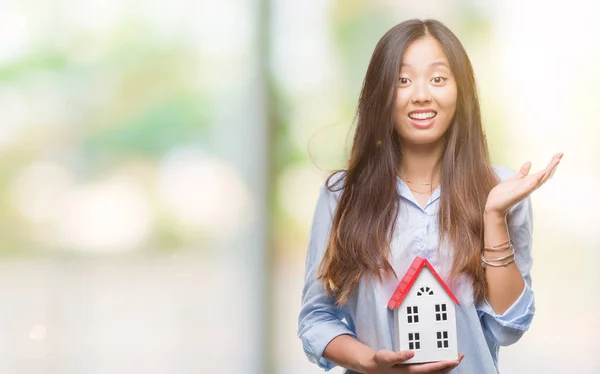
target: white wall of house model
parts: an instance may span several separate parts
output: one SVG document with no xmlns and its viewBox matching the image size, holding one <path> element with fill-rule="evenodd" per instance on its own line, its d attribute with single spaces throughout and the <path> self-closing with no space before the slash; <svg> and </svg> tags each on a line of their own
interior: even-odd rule
<svg viewBox="0 0 600 374">
<path fill-rule="evenodd" d="M 399 350 L 412 350 L 416 355 L 405 363 L 416 363 L 449 360 L 457 360 L 458 354 L 456 328 L 456 307 L 458 301 L 427 260 L 417 257 L 401 281 L 388 306 L 394 313 L 395 347 Z"/>
</svg>

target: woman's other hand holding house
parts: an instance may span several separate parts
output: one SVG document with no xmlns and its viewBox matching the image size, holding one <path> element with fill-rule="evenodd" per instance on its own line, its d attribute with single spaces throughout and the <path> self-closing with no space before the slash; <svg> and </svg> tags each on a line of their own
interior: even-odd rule
<svg viewBox="0 0 600 374">
<path fill-rule="evenodd" d="M 464 355 L 460 354 L 458 360 L 416 364 L 404 364 L 405 361 L 413 357 L 414 353 L 409 350 L 395 352 L 387 350 L 375 351 L 371 365 L 373 365 L 364 372 L 367 374 L 417 374 L 425 373 L 444 374 L 449 372 L 458 366 Z"/>
</svg>

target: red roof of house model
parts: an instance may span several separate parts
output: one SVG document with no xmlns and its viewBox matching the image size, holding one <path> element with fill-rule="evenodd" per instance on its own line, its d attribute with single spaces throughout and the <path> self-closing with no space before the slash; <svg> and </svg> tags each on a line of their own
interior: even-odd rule
<svg viewBox="0 0 600 374">
<path fill-rule="evenodd" d="M 391 298 L 388 304 L 388 309 L 394 309 L 399 307 L 419 275 L 424 266 L 427 266 L 433 275 L 453 301 L 458 305 L 459 303 L 457 299 L 429 262 L 425 259 L 418 257 L 416 257 L 412 264 L 405 274 Z"/>
</svg>

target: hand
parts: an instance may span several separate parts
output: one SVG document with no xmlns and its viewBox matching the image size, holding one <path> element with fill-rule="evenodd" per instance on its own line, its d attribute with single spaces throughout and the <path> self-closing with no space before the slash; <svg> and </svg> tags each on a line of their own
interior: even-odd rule
<svg viewBox="0 0 600 374">
<path fill-rule="evenodd" d="M 546 168 L 533 174 L 528 175 L 531 168 L 531 162 L 526 162 L 515 177 L 509 179 L 499 184 L 491 190 L 488 196 L 485 208 L 485 213 L 497 214 L 504 218 L 510 208 L 529 195 L 544 184 L 554 173 L 564 153 L 556 153 L 553 157 Z"/>
<path fill-rule="evenodd" d="M 448 373 L 458 365 L 465 355 L 459 354 L 458 359 L 453 361 L 444 361 L 420 364 L 405 364 L 403 363 L 414 356 L 414 352 L 409 350 L 397 352 L 386 350 L 381 350 L 376 352 L 372 360 L 372 364 L 366 371 L 367 374 L 421 374 L 425 373 L 442 374 Z"/>
</svg>

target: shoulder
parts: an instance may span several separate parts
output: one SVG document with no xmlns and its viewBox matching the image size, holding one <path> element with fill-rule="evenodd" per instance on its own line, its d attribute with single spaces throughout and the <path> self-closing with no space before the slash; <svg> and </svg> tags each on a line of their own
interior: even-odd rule
<svg viewBox="0 0 600 374">
<path fill-rule="evenodd" d="M 335 210 L 341 196 L 345 181 L 346 171 L 342 170 L 340 171 L 336 171 L 330 174 L 329 175 L 320 186 L 319 197 L 317 203 L 317 211 L 326 212 L 331 216 Z"/>
<path fill-rule="evenodd" d="M 328 195 L 331 199 L 332 197 L 335 201 L 339 200 L 341 194 L 346 182 L 346 170 L 339 170 L 330 174 L 326 179 L 324 183 L 321 187 L 321 193 Z"/>
<path fill-rule="evenodd" d="M 325 183 L 325 187 L 326 187 L 333 190 L 341 190 L 343 187 L 346 180 L 347 171 L 345 170 L 340 170 L 332 172 L 328 177 Z"/>
</svg>

